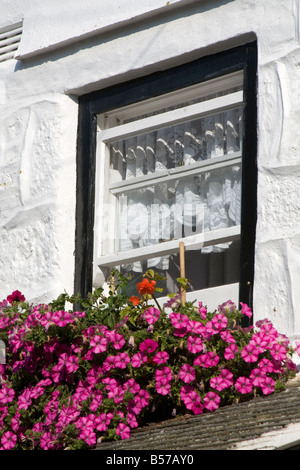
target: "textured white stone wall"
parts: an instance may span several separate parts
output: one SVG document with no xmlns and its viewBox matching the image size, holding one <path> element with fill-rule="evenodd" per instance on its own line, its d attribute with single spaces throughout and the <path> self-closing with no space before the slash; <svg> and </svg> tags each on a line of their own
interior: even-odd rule
<svg viewBox="0 0 300 470">
<path fill-rule="evenodd" d="M 299 73 L 300 57 L 299 0 L 173 0 L 169 2 L 160 0 L 113 1 L 97 0 L 59 2 L 55 0 L 0 0 L 1 15 L 0 28 L 24 18 L 23 35 L 18 54 L 19 61 L 0 62 L 0 299 L 17 287 L 34 300 L 49 300 L 64 290 L 73 291 L 74 246 L 77 109 L 76 97 L 82 93 L 98 89 L 237 45 L 258 38 L 258 171 L 258 213 L 254 295 L 255 319 L 270 318 L 282 332 L 300 339 L 300 316 L 297 311 L 300 300 L 300 155 L 300 115 Z"/>
<path fill-rule="evenodd" d="M 76 144 L 75 139 L 77 120 L 77 105 L 68 96 L 51 94 L 19 100 L 17 106 L 9 107 L 1 115 L 0 122 L 1 162 L 0 187 L 1 228 L 0 243 L 1 296 L 14 289 L 22 290 L 29 299 L 44 301 L 57 295 L 58 285 L 62 286 L 61 291 L 67 287 L 72 290 L 74 265 L 73 260 L 75 223 L 74 218 L 75 196 L 75 160 Z"/>
</svg>

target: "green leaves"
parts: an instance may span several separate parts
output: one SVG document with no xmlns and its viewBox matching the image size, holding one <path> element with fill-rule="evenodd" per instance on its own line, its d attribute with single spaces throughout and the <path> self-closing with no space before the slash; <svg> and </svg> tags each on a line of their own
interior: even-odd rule
<svg viewBox="0 0 300 470">
<path fill-rule="evenodd" d="M 142 276 L 150 280 L 154 280 L 157 281 L 162 280 L 166 280 L 166 277 L 163 276 L 157 273 L 152 269 L 148 270 L 147 271 L 144 275 Z"/>
<path fill-rule="evenodd" d="M 185 278 L 180 277 L 176 279 L 177 281 L 180 285 L 183 290 L 187 290 L 190 286 L 190 284 L 191 280 L 190 282 L 189 280 Z"/>
</svg>

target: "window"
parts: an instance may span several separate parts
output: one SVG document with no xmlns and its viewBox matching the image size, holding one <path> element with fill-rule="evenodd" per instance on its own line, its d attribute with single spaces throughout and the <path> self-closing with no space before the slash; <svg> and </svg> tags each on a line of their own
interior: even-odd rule
<svg viewBox="0 0 300 470">
<path fill-rule="evenodd" d="M 164 293 L 175 292 L 174 280 L 179 276 L 179 242 L 183 240 L 185 247 L 186 276 L 191 280 L 191 288 L 187 294 L 193 300 L 198 299 L 215 306 L 229 298 L 237 302 L 241 299 L 251 305 L 251 297 L 253 278 L 253 251 L 255 228 L 255 141 L 249 140 L 255 136 L 255 110 L 249 104 L 249 97 L 255 100 L 255 73 L 249 82 L 255 68 L 254 47 L 252 45 L 207 58 L 99 92 L 82 97 L 79 136 L 89 140 L 85 155 L 90 155 L 84 166 L 83 158 L 78 159 L 80 174 L 79 183 L 83 183 L 84 167 L 93 177 L 93 210 L 86 222 L 94 227 L 92 232 L 84 231 L 90 248 L 90 283 L 98 277 L 102 281 L 113 266 L 133 276 L 133 287 L 147 269 L 152 268 L 167 278 L 163 283 Z M 89 132 L 84 131 L 89 124 Z"/>
</svg>

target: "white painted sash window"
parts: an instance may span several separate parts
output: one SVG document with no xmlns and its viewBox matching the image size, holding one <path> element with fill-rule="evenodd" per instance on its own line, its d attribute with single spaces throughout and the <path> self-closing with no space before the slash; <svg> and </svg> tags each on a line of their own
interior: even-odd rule
<svg viewBox="0 0 300 470">
<path fill-rule="evenodd" d="M 187 294 L 187 298 L 203 300 L 206 304 L 221 302 L 230 298 L 238 303 L 240 218 L 241 210 L 241 177 L 243 118 L 243 75 L 241 71 L 229 75 L 132 105 L 111 111 L 98 116 L 96 199 L 94 251 L 94 264 L 96 271 L 106 273 L 113 267 L 117 267 L 124 273 L 131 273 L 134 277 L 134 285 L 144 271 L 151 268 L 167 277 L 164 293 L 174 292 L 176 280 L 179 275 L 179 242 L 184 240 L 186 261 L 186 275 L 191 281 L 191 290 Z"/>
</svg>

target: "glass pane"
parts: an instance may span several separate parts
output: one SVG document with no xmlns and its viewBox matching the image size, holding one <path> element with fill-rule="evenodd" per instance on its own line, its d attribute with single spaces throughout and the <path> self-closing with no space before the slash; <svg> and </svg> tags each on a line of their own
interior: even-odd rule
<svg viewBox="0 0 300 470">
<path fill-rule="evenodd" d="M 118 233 L 115 249 L 117 251 L 124 251 L 157 244 L 166 241 L 179 239 L 204 232 L 221 229 L 240 224 L 241 190 L 241 169 L 239 165 L 225 167 L 187 177 L 167 180 L 165 182 L 146 186 L 140 189 L 123 192 L 118 195 L 119 209 L 117 225 Z M 229 244 L 224 244 L 225 249 Z"/>
<path fill-rule="evenodd" d="M 242 108 L 238 107 L 228 111 L 200 118 L 184 123 L 171 126 L 151 132 L 131 137 L 127 139 L 117 141 L 110 143 L 110 153 L 111 157 L 110 166 L 110 182 L 125 180 L 145 175 L 151 175 L 158 172 L 182 166 L 190 165 L 204 160 L 236 152 L 241 149 L 242 123 Z"/>
</svg>

